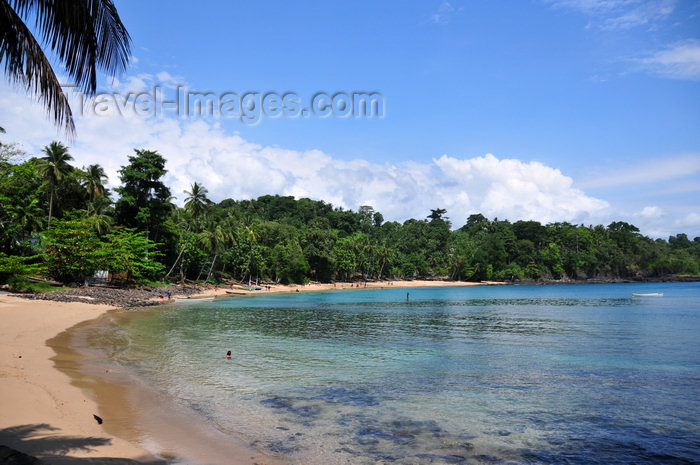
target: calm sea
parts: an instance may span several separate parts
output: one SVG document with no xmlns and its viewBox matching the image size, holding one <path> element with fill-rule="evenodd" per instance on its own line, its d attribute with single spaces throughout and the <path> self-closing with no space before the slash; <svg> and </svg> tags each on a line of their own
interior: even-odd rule
<svg viewBox="0 0 700 465">
<path fill-rule="evenodd" d="M 118 317 L 118 325 L 111 325 L 107 345 L 115 362 L 128 368 L 225 433 L 245 439 L 256 447 L 303 465 L 362 464 L 700 464 L 700 283 L 464 287 L 360 290 L 239 297 L 198 304 L 180 304 Z M 632 297 L 633 293 L 663 292 L 664 297 Z M 233 359 L 223 357 L 231 349 Z"/>
</svg>

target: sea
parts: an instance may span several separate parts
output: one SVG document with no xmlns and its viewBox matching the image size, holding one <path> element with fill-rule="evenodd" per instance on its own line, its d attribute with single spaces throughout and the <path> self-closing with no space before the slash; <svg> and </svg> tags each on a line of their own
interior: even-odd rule
<svg viewBox="0 0 700 465">
<path fill-rule="evenodd" d="M 627 283 L 621 284 L 522 285 L 367 289 L 277 294 L 260 291 L 259 295 L 222 297 L 210 302 L 179 303 L 135 312 L 111 313 L 85 327 L 93 348 L 102 352 L 113 368 L 126 371 L 168 398 L 173 404 L 211 425 L 222 434 L 289 463 L 304 465 L 364 464 L 700 464 L 700 283 Z M 655 297 L 636 297 L 633 293 L 664 293 Z"/>
</svg>

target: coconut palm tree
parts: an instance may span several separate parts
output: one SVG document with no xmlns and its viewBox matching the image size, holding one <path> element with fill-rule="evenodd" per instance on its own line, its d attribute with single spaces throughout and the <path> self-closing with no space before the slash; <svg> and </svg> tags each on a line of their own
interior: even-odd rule
<svg viewBox="0 0 700 465">
<path fill-rule="evenodd" d="M 74 135 L 75 129 L 72 113 L 68 100 L 54 71 L 38 40 L 24 21 L 28 20 L 34 24 L 34 31 L 74 82 L 76 89 L 90 96 L 95 94 L 97 86 L 97 69 L 113 76 L 126 70 L 130 56 L 131 41 L 112 0 L 78 0 L 66 1 L 44 0 L 0 0 L 0 62 L 4 63 L 5 74 L 8 80 L 24 87 L 44 104 L 57 126 L 63 127 L 70 136 Z"/>
<path fill-rule="evenodd" d="M 104 195 L 105 191 L 104 183 L 107 179 L 104 169 L 98 164 L 94 164 L 88 166 L 85 170 L 83 185 L 88 193 L 90 202 L 92 203 L 96 196 L 100 196 Z"/>
<path fill-rule="evenodd" d="M 211 203 L 211 200 L 207 197 L 208 191 L 204 186 L 200 185 L 196 182 L 194 182 L 191 187 L 191 191 L 185 191 L 183 192 L 189 195 L 186 197 L 184 207 L 186 212 L 190 214 L 195 222 L 204 214 Z"/>
<path fill-rule="evenodd" d="M 208 191 L 205 187 L 194 182 L 191 187 L 191 191 L 184 191 L 187 196 L 185 200 L 184 210 L 192 217 L 192 221 L 187 221 L 186 229 L 184 232 L 185 240 L 179 253 L 177 258 L 164 278 L 167 279 L 175 268 L 179 261 L 181 265 L 180 269 L 181 273 L 181 280 L 185 279 L 184 278 L 181 259 L 190 241 L 194 235 L 189 233 L 192 226 L 206 211 L 211 203 L 207 196 Z"/>
<path fill-rule="evenodd" d="M 229 244 L 235 240 L 235 236 L 232 228 L 225 219 L 224 221 L 217 224 L 210 223 L 202 236 L 201 241 L 202 245 L 206 251 L 213 254 L 213 258 L 209 268 L 206 280 L 208 281 L 211 278 L 215 263 L 219 255 Z"/>
<path fill-rule="evenodd" d="M 107 197 L 101 196 L 90 202 L 89 202 L 86 209 L 81 211 L 87 220 L 87 221 L 100 236 L 110 231 L 113 221 L 112 217 L 108 215 L 108 210 L 111 204 L 111 200 Z"/>
<path fill-rule="evenodd" d="M 250 221 L 245 224 L 245 223 L 240 226 L 236 236 L 237 237 L 244 239 L 247 244 L 248 248 L 248 258 L 247 269 L 246 271 L 248 275 L 249 286 L 251 285 L 252 275 L 252 270 L 254 258 L 253 244 L 257 242 L 258 238 L 258 235 L 253 227 L 252 221 L 251 223 Z"/>
<path fill-rule="evenodd" d="M 53 208 L 53 202 L 57 185 L 61 182 L 66 175 L 70 173 L 73 168 L 68 162 L 74 159 L 68 152 L 68 148 L 59 142 L 53 141 L 41 150 L 46 155 L 39 159 L 40 163 L 39 168 L 41 176 L 46 180 L 49 185 L 50 192 L 49 197 L 49 202 L 48 225 L 50 226 Z"/>
</svg>

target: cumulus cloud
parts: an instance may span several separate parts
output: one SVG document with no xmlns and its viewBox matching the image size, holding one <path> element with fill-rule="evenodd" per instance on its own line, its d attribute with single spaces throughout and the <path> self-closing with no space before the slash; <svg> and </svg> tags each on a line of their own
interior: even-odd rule
<svg viewBox="0 0 700 465">
<path fill-rule="evenodd" d="M 675 235 L 681 232 L 689 233 L 691 240 L 694 236 L 694 233 L 700 230 L 700 215 L 697 211 L 683 212 L 683 209 L 688 207 L 677 208 L 662 208 L 658 206 L 646 206 L 639 211 L 632 214 L 626 221 L 631 222 L 641 229 L 643 234 L 653 237 L 667 239 L 670 235 Z"/>
<path fill-rule="evenodd" d="M 444 155 L 427 162 L 382 163 L 360 159 L 343 160 L 318 150 L 299 151 L 251 143 L 236 133 L 227 133 L 217 122 L 193 119 L 155 118 L 146 119 L 130 114 L 120 117 L 113 114 L 109 116 L 79 116 L 76 121 L 78 138 L 70 148 L 78 166 L 99 163 L 106 169 L 112 187 L 119 184 L 118 171 L 135 148 L 156 150 L 167 159 L 168 174 L 165 180 L 180 203 L 184 197 L 183 192 L 196 180 L 207 187 L 213 200 L 253 198 L 265 194 L 280 194 L 324 200 L 336 206 L 355 209 L 362 205 L 371 205 L 391 221 L 425 217 L 433 208 L 446 208 L 456 227 L 462 225 L 469 214 L 478 212 L 503 219 L 533 219 L 545 222 L 555 221 L 594 222 L 610 208 L 607 202 L 589 196 L 574 186 L 573 179 L 542 163 L 499 158 L 491 154 L 469 158 Z M 28 151 L 35 154 L 56 136 L 56 130 L 43 114 L 43 110 L 31 104 L 24 95 L 3 91 L 0 95 L 1 118 L 7 131 L 7 140 L 23 140 Z"/>
<path fill-rule="evenodd" d="M 605 201 L 587 196 L 583 191 L 574 187 L 572 178 L 564 175 L 558 170 L 537 162 L 525 162 L 515 159 L 499 159 L 491 154 L 480 157 L 462 160 L 444 155 L 433 162 L 441 169 L 444 176 L 455 181 L 454 188 L 460 193 L 465 194 L 472 204 L 479 207 L 479 211 L 489 216 L 525 219 L 535 219 L 542 222 L 561 221 L 581 221 L 599 216 L 608 209 L 609 205 Z"/>
</svg>

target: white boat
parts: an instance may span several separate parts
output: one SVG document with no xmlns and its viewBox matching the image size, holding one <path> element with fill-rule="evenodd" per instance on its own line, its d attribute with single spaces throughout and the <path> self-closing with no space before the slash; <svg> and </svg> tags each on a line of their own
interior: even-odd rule
<svg viewBox="0 0 700 465">
<path fill-rule="evenodd" d="M 633 293 L 632 296 L 635 297 L 662 297 L 663 295 L 663 293 Z"/>
<path fill-rule="evenodd" d="M 177 298 L 173 299 L 177 302 L 197 302 L 212 301 L 216 298 L 213 296 L 211 297 L 193 297 Z"/>
</svg>

